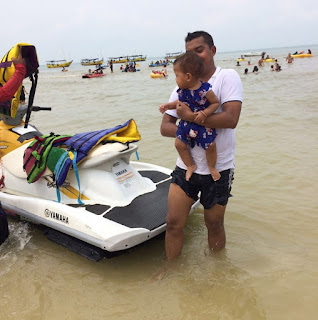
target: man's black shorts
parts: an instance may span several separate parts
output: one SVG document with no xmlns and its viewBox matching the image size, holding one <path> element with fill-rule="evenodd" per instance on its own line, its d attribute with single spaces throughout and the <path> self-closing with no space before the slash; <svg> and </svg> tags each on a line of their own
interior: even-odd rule
<svg viewBox="0 0 318 320">
<path fill-rule="evenodd" d="M 176 167 L 172 174 L 172 179 L 171 183 L 175 183 L 190 197 L 196 201 L 198 197 L 199 192 L 201 192 L 200 198 L 200 202 L 205 209 L 209 209 L 216 204 L 224 206 L 228 203 L 228 198 L 232 196 L 230 193 L 232 181 L 234 180 L 234 170 L 230 169 L 220 172 L 221 176 L 220 180 L 214 181 L 211 175 L 202 175 L 193 173 L 189 181 L 186 181 L 185 176 L 186 170 Z"/>
</svg>

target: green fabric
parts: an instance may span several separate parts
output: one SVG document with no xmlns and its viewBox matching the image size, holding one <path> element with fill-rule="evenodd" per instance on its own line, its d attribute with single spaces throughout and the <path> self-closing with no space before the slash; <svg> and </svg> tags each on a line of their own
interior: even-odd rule
<svg viewBox="0 0 318 320">
<path fill-rule="evenodd" d="M 53 173 L 56 165 L 61 156 L 65 153 L 67 153 L 67 151 L 63 149 L 55 147 L 53 147 L 50 152 L 47 159 L 47 166 Z"/>
</svg>

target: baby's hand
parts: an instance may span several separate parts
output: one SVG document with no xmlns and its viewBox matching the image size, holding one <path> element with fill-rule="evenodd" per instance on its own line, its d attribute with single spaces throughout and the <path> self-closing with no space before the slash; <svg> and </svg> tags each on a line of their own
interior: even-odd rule
<svg viewBox="0 0 318 320">
<path fill-rule="evenodd" d="M 194 113 L 196 114 L 195 120 L 194 120 L 196 123 L 203 124 L 206 118 L 206 116 L 204 112 L 201 111 L 199 112 Z"/>
<path fill-rule="evenodd" d="M 168 110 L 168 105 L 167 104 L 163 104 L 159 106 L 159 110 L 162 114 L 163 113 Z"/>
</svg>

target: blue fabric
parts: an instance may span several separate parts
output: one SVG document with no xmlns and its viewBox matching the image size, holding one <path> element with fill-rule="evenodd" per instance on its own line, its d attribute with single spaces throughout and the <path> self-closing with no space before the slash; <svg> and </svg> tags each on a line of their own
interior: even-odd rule
<svg viewBox="0 0 318 320">
<path fill-rule="evenodd" d="M 216 135 L 215 129 L 207 128 L 198 124 L 181 120 L 180 121 L 176 133 L 176 137 L 183 142 L 193 148 L 195 144 L 202 147 L 202 148 L 206 149 L 212 144 L 215 139 Z M 206 97 L 206 93 L 210 90 L 211 86 L 208 82 L 202 83 L 200 88 L 196 90 L 182 89 L 179 88 L 177 91 L 179 101 L 184 102 L 194 112 L 198 112 L 203 110 L 207 108 L 210 104 Z"/>
<path fill-rule="evenodd" d="M 76 159 L 76 163 L 78 163 L 85 158 L 91 149 L 101 140 L 105 137 L 117 132 L 120 129 L 127 127 L 132 120 L 132 118 L 122 125 L 117 126 L 112 128 L 95 131 L 87 132 L 76 134 L 66 141 L 65 144 L 68 148 L 69 152 L 73 150 L 77 152 Z M 72 164 L 72 160 L 68 157 L 67 158 L 60 169 L 59 176 L 55 177 L 57 186 L 61 186 L 65 180 L 68 172 Z"/>
</svg>

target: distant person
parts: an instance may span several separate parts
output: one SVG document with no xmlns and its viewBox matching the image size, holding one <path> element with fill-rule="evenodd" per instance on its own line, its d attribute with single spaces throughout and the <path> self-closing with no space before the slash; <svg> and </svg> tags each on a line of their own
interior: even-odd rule
<svg viewBox="0 0 318 320">
<path fill-rule="evenodd" d="M 251 63 L 252 62 L 248 61 L 248 65 L 251 65 Z"/>
<path fill-rule="evenodd" d="M 275 71 L 274 66 L 275 65 L 271 65 L 270 69 L 271 67 L 271 71 Z"/>
<path fill-rule="evenodd" d="M 298 51 L 297 51 L 292 54 L 294 55 L 298 55 Z"/>
<path fill-rule="evenodd" d="M 92 72 L 90 68 L 88 71 L 89 76 L 90 75 L 92 75 Z"/>
<path fill-rule="evenodd" d="M 236 66 L 240 66 L 240 64 L 238 60 Z"/>
<path fill-rule="evenodd" d="M 254 66 L 254 67 L 252 72 L 256 74 L 260 73 L 259 72 L 259 70 L 257 66 Z"/>
<path fill-rule="evenodd" d="M 102 69 L 101 64 L 97 64 L 99 65 L 96 65 L 96 69 L 94 73 L 101 74 L 103 74 L 103 70 Z"/>
<path fill-rule="evenodd" d="M 20 97 L 20 104 L 23 105 L 25 104 L 25 95 L 28 94 L 24 86 L 22 85 Z"/>
<path fill-rule="evenodd" d="M 262 52 L 261 58 L 264 59 L 266 52 Z"/>
<path fill-rule="evenodd" d="M 309 54 L 312 54 L 311 50 L 309 48 L 307 53 Z"/>
<path fill-rule="evenodd" d="M 165 78 L 168 74 L 167 71 L 167 68 L 165 64 L 163 67 L 162 73 Z"/>
<path fill-rule="evenodd" d="M 288 53 L 288 56 L 286 58 L 287 63 L 291 64 L 292 62 L 293 64 L 294 59 L 291 55 L 291 53 Z"/>
<path fill-rule="evenodd" d="M 265 60 L 270 59 L 270 56 L 268 54 L 265 59 Z"/>
<path fill-rule="evenodd" d="M 278 61 L 279 60 L 275 59 L 275 71 L 280 71 L 281 68 L 280 67 L 278 63 Z"/>
<path fill-rule="evenodd" d="M 258 65 L 259 67 L 264 66 L 264 59 L 262 56 L 261 58 L 258 62 Z"/>
<path fill-rule="evenodd" d="M 248 74 L 248 68 L 245 68 L 244 73 L 244 74 Z"/>
<path fill-rule="evenodd" d="M 216 138 L 216 133 L 215 129 L 206 128 L 203 124 L 204 120 L 215 112 L 219 107 L 219 100 L 211 89 L 211 85 L 207 82 L 201 82 L 200 77 L 204 68 L 202 59 L 196 53 L 189 51 L 179 56 L 174 63 L 174 70 L 176 77 L 176 81 L 179 88 L 177 91 L 178 95 L 178 100 L 160 105 L 159 109 L 162 114 L 168 110 L 177 109 L 177 105 L 180 101 L 186 103 L 191 110 L 196 114 L 195 123 L 182 120 L 179 123 L 176 136 L 175 146 L 182 160 L 186 166 L 186 181 L 189 181 L 192 175 L 197 168 L 189 149 L 197 145 L 202 147 L 206 152 L 206 156 L 210 172 L 214 181 L 220 180 L 220 173 L 215 167 L 217 159 L 217 154 L 215 138 Z"/>
<path fill-rule="evenodd" d="M 111 73 L 113 73 L 113 60 L 111 59 L 109 64 L 110 66 Z"/>
</svg>

